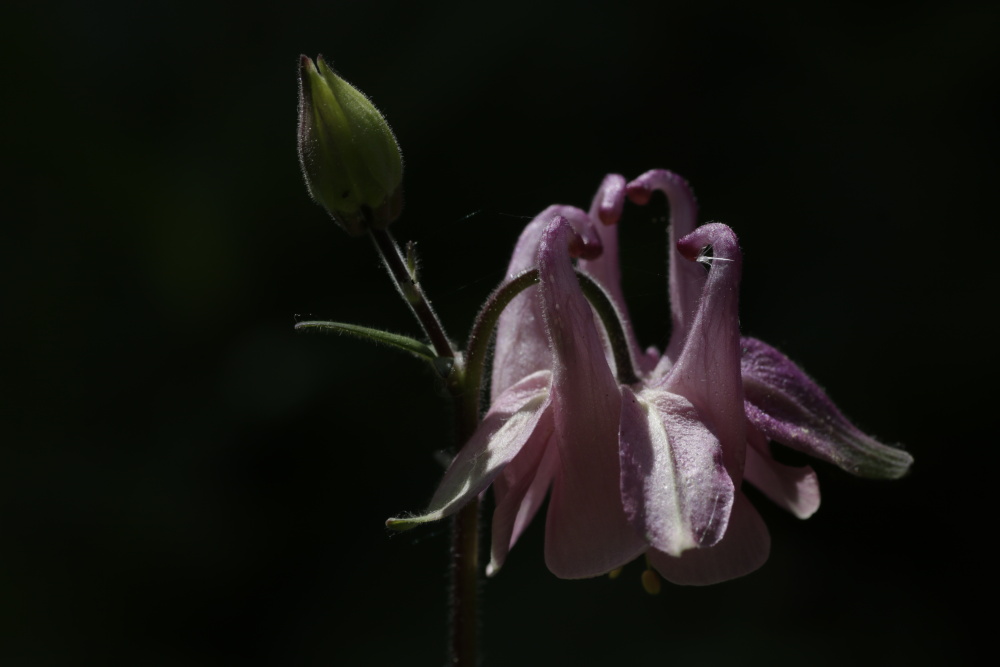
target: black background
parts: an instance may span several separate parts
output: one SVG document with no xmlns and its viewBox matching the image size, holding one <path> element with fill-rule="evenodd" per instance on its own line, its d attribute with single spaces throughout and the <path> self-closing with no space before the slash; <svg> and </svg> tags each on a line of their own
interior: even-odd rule
<svg viewBox="0 0 1000 667">
<path fill-rule="evenodd" d="M 384 518 L 424 506 L 441 473 L 431 454 L 452 444 L 447 402 L 419 361 L 351 339 L 293 334 L 297 318 L 327 318 L 418 334 L 365 239 L 349 239 L 307 198 L 295 155 L 297 58 L 320 53 L 376 102 L 390 121 L 404 150 L 406 209 L 393 232 L 420 245 L 425 286 L 453 338 L 464 338 L 479 303 L 502 277 L 514 241 L 527 220 L 551 202 L 586 206 L 604 173 L 672 168 L 693 183 L 704 219 L 727 222 L 739 234 L 745 257 L 741 326 L 799 361 L 863 429 L 914 453 L 913 474 L 898 482 L 866 482 L 819 463 L 824 506 L 804 523 L 753 495 L 772 532 L 772 558 L 753 576 L 706 589 L 666 586 L 659 597 L 645 595 L 634 564 L 617 580 L 559 581 L 544 569 L 540 520 L 485 589 L 483 638 L 487 665 L 722 664 L 956 664 L 972 655 L 968 599 L 989 594 L 984 541 L 994 532 L 985 491 L 993 481 L 995 371 L 995 192 L 1000 11 L 989 2 L 620 3 L 315 2 L 200 5 L 156 1 L 12 3 L 3 10 L 2 106 L 4 172 L 2 442 L 0 450 L 0 663 L 16 665 L 437 665 L 444 659 L 446 524 L 389 536 Z M 625 290 L 642 343 L 662 345 L 668 336 L 663 201 L 651 212 L 629 206 L 622 224 Z"/>
</svg>

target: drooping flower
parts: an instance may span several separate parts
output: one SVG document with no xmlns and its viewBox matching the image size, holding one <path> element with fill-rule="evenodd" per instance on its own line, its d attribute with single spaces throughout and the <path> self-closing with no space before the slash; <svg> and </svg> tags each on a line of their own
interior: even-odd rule
<svg viewBox="0 0 1000 667">
<path fill-rule="evenodd" d="M 807 518 L 818 508 L 819 496 L 814 474 L 810 468 L 795 469 L 775 463 L 766 448 L 768 439 L 839 466 L 847 472 L 869 478 L 897 479 L 906 473 L 913 458 L 901 449 L 884 445 L 864 434 L 847 420 L 817 384 L 783 354 L 760 340 L 746 337 L 741 339 L 741 366 L 749 430 L 748 479 L 775 501 L 801 518 Z M 686 338 L 696 303 L 706 279 L 705 273 L 690 263 L 681 261 L 674 240 L 693 232 L 696 224 L 696 207 L 687 184 L 677 175 L 665 170 L 651 170 L 627 185 L 629 200 L 641 205 L 647 204 L 654 190 L 667 194 L 671 209 L 669 280 L 673 329 L 667 351 L 653 375 L 663 373 L 675 358 L 679 347 Z M 614 270 L 605 270 L 617 277 L 617 258 L 608 258 L 615 263 Z"/>
<path fill-rule="evenodd" d="M 536 247 L 541 281 L 536 300 L 547 335 L 548 347 L 538 353 L 546 367 L 535 371 L 530 364 L 520 370 L 527 375 L 500 394 L 475 436 L 458 454 L 424 516 L 408 519 L 408 523 L 437 519 L 460 507 L 498 477 L 491 569 L 500 567 L 509 547 L 537 509 L 548 490 L 551 494 L 546 525 L 546 563 L 556 575 L 568 578 L 595 576 L 620 566 L 646 551 L 679 556 L 688 549 L 716 545 L 725 535 L 737 493 L 732 474 L 739 474 L 744 441 L 735 292 L 739 271 L 739 257 L 712 277 L 694 330 L 704 333 L 685 348 L 672 372 L 637 392 L 615 380 L 592 311 L 577 282 L 568 251 L 575 233 L 567 218 L 557 214 L 545 225 Z M 737 252 L 734 235 L 723 225 L 712 225 L 687 239 L 693 261 L 703 246 L 713 241 Z M 588 237 L 594 233 L 583 211 L 561 210 L 572 215 Z M 497 369 L 504 368 L 504 356 L 515 349 L 498 349 Z M 706 390 L 705 377 L 711 377 L 711 390 Z"/>
<path fill-rule="evenodd" d="M 743 477 L 803 519 L 818 508 L 818 487 L 813 470 L 789 468 L 773 461 L 766 446 L 769 437 L 866 475 L 896 477 L 909 465 L 909 455 L 870 440 L 847 422 L 820 390 L 783 356 L 757 340 L 739 338 L 737 300 L 742 259 L 735 236 L 726 225 L 712 224 L 695 229 L 696 209 L 686 182 L 660 169 L 627 184 L 619 175 L 605 178 L 589 214 L 570 207 L 550 207 L 526 227 L 509 266 L 509 276 L 538 264 L 541 284 L 515 298 L 498 323 L 492 390 L 494 401 L 479 430 L 455 458 L 424 516 L 389 521 L 402 526 L 448 516 L 492 483 L 496 494 L 490 572 L 496 571 L 549 492 L 545 562 L 558 577 L 589 577 L 612 570 L 645 552 L 654 568 L 676 583 L 705 584 L 741 576 L 760 566 L 767 558 L 770 542 L 765 525 L 740 490 Z M 617 259 L 617 224 L 626 195 L 639 205 L 647 202 L 654 190 L 664 191 L 671 204 L 670 294 L 673 331 L 664 355 L 653 349 L 640 353 L 625 310 Z M 582 258 L 578 266 L 602 285 L 618 308 L 634 369 L 617 369 L 571 267 L 568 249 Z M 697 260 L 711 264 L 707 276 Z M 710 246 L 712 259 L 701 255 Z"/>
<path fill-rule="evenodd" d="M 536 293 L 544 303 L 544 322 L 529 322 L 546 326 L 553 335 L 552 351 L 525 349 L 545 357 L 545 367 L 534 370 L 534 360 L 522 357 L 521 377 L 498 395 L 472 438 L 455 457 L 424 515 L 395 521 L 396 525 L 437 519 L 454 512 L 490 485 L 502 471 L 506 473 L 505 499 L 499 499 L 494 521 L 494 534 L 513 531 L 523 503 L 532 514 L 551 485 L 551 497 L 546 528 L 546 562 L 556 575 L 568 578 L 594 576 L 617 567 L 643 553 L 647 544 L 629 525 L 620 499 L 617 442 L 620 402 L 618 385 L 607 362 L 591 308 L 581 292 L 570 262 L 569 248 L 593 247 L 598 238 L 585 213 L 567 209 L 560 211 L 574 215 L 581 227 L 576 233 L 567 218 L 551 210 L 536 244 L 541 283 Z"/>
</svg>

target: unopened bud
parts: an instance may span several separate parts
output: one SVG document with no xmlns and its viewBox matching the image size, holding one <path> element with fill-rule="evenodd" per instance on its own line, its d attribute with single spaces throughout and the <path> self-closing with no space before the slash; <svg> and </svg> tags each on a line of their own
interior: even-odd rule
<svg viewBox="0 0 1000 667">
<path fill-rule="evenodd" d="M 394 135 L 385 119 L 365 95 L 345 81 L 329 68 L 320 55 L 315 62 L 303 54 L 300 67 L 298 148 L 301 167 L 310 193 L 314 200 L 326 209 L 338 224 L 353 236 L 361 235 L 370 227 L 383 229 L 398 217 L 402 207 L 402 157 Z"/>
</svg>

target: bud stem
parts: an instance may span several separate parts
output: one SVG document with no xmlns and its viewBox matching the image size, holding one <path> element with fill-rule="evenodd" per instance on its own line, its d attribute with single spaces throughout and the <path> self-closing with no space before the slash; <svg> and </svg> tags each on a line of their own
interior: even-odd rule
<svg viewBox="0 0 1000 667">
<path fill-rule="evenodd" d="M 386 229 L 368 228 L 380 256 L 400 294 L 407 303 L 428 337 L 437 356 L 456 360 L 452 381 L 448 382 L 449 390 L 459 407 L 456 412 L 459 442 L 464 443 L 471 437 L 478 423 L 478 382 L 473 391 L 469 393 L 461 358 L 457 356 L 440 322 L 423 293 L 417 280 L 415 255 L 412 245 L 408 245 L 405 259 L 399 247 Z M 458 667 L 475 667 L 478 663 L 478 595 L 479 583 L 478 560 L 479 526 L 479 500 L 473 500 L 452 519 L 451 584 L 449 664 Z"/>
<path fill-rule="evenodd" d="M 432 309 L 417 281 L 406 265 L 399 247 L 386 229 L 368 228 L 381 258 L 396 286 L 430 340 L 436 354 L 440 357 L 454 358 L 456 354 L 450 343 L 441 323 Z"/>
</svg>

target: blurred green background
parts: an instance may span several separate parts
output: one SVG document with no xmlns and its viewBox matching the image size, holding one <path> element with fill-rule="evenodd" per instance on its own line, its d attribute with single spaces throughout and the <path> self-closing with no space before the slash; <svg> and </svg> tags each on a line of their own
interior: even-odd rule
<svg viewBox="0 0 1000 667">
<path fill-rule="evenodd" d="M 406 156 L 404 217 L 393 227 L 398 239 L 418 241 L 426 289 L 453 337 L 464 339 L 478 305 L 501 278 L 520 227 L 550 202 L 586 206 L 604 173 L 669 168 L 687 177 L 699 197 L 703 219 L 727 222 L 738 232 L 745 255 L 741 326 L 799 361 L 862 428 L 915 454 L 913 475 L 894 484 L 863 481 L 817 463 L 825 500 L 816 517 L 802 523 L 753 495 L 772 532 L 772 559 L 750 577 L 703 590 L 667 586 L 657 598 L 642 593 L 636 564 L 616 580 L 558 581 L 544 569 L 539 520 L 484 592 L 486 665 L 718 664 L 727 659 L 753 665 L 956 664 L 972 657 L 967 597 L 985 593 L 983 534 L 996 436 L 985 427 L 994 394 L 996 278 L 993 270 L 1000 10 L 990 2 L 731 2 L 505 3 L 412 2 L 187 3 L 151 2 L 13 2 L 0 11 L 4 181 L 2 429 L 0 472 L 0 663 L 6 665 L 439 665 L 444 660 L 446 525 L 395 535 L 384 531 L 385 517 L 423 507 L 441 473 L 431 454 L 452 444 L 447 402 L 419 361 L 353 340 L 291 331 L 298 318 L 334 319 L 418 334 L 366 241 L 349 239 L 308 199 L 295 156 L 297 56 L 321 54 L 374 100 L 391 122 Z M 651 211 L 629 207 L 622 227 L 625 289 L 641 341 L 662 346 L 668 337 L 663 201 Z"/>
</svg>

